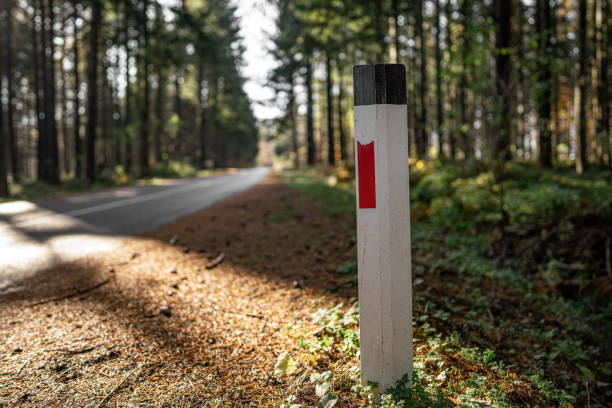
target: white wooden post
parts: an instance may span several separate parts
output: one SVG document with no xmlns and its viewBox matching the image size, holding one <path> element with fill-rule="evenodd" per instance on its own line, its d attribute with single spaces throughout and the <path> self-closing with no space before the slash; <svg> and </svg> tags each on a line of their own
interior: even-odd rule
<svg viewBox="0 0 612 408">
<path fill-rule="evenodd" d="M 371 382 L 378 383 L 380 393 L 391 387 L 407 373 L 412 379 L 413 359 L 412 328 L 412 298 L 408 146 L 405 66 L 401 64 L 377 64 L 371 65 L 355 66 L 353 71 L 354 85 L 355 149 L 357 194 L 358 282 L 360 317 L 360 336 L 361 370 L 364 384 Z"/>
</svg>

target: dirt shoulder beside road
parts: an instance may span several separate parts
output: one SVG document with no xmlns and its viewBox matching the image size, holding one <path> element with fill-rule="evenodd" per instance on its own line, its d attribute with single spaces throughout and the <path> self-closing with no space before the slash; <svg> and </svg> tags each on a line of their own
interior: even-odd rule
<svg viewBox="0 0 612 408">
<path fill-rule="evenodd" d="M 263 183 L 252 189 L 152 232 L 124 240 L 117 250 L 42 272 L 22 284 L 22 289 L 0 299 L 0 406 L 96 407 L 100 404 L 110 407 L 270 406 L 293 392 L 289 383 L 272 376 L 277 356 L 283 352 L 296 350 L 295 330 L 312 328 L 311 314 L 319 307 L 330 307 L 355 295 L 355 287 L 334 272 L 338 264 L 352 260 L 354 248 L 347 231 L 352 231 L 353 215 L 325 216 L 298 192 L 287 187 L 279 176 L 269 176 Z M 205 267 L 222 254 L 223 262 L 210 270 Z"/>
</svg>

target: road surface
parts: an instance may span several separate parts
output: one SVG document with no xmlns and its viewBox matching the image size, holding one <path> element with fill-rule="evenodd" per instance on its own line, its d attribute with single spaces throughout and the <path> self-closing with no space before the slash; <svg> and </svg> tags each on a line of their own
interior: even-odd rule
<svg viewBox="0 0 612 408">
<path fill-rule="evenodd" d="M 18 201 L 0 204 L 0 294 L 10 292 L 15 283 L 44 269 L 100 251 L 111 250 L 123 237 L 154 229 L 178 218 L 205 208 L 238 192 L 248 189 L 261 181 L 268 172 L 268 168 L 256 168 L 207 178 L 172 180 L 162 185 L 123 187 L 98 192 L 72 195 L 60 198 L 30 201 Z"/>
</svg>

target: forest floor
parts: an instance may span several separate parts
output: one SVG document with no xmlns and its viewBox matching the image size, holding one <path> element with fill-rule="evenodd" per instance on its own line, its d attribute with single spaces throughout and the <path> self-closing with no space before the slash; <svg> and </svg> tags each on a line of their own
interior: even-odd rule
<svg viewBox="0 0 612 408">
<path fill-rule="evenodd" d="M 292 172 L 271 176 L 255 188 L 151 232 L 125 240 L 120 249 L 42 272 L 20 290 L 0 299 L 0 407 L 146 407 L 313 406 L 335 400 L 340 408 L 367 405 L 369 392 L 358 385 L 358 328 L 356 296 L 354 195 L 351 185 L 333 186 L 312 173 Z M 587 305 L 561 297 L 562 285 L 512 270 L 518 245 L 517 228 L 499 233 L 492 230 L 493 241 L 486 241 L 469 229 L 443 233 L 433 225 L 436 206 L 422 197 L 424 184 L 422 178 L 415 189 L 412 224 L 416 387 L 407 393 L 399 387 L 395 397 L 411 397 L 415 407 L 438 406 L 609 406 L 612 367 L 606 337 L 610 339 L 610 281 L 597 275 L 580 283 Z M 556 267 L 571 265 L 578 265 L 558 256 Z M 603 223 L 590 234 L 609 233 Z M 562 239 L 549 232 L 548 241 Z"/>
</svg>

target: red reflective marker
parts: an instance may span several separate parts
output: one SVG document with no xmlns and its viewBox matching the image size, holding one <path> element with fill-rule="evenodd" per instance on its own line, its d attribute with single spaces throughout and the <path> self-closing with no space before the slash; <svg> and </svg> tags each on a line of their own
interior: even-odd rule
<svg viewBox="0 0 612 408">
<path fill-rule="evenodd" d="M 374 149 L 374 141 L 364 145 L 357 141 L 358 171 L 359 205 L 359 208 L 376 208 L 375 168 Z"/>
</svg>

